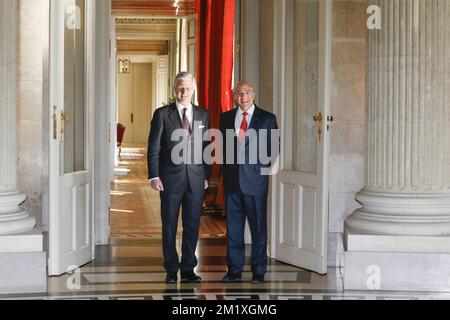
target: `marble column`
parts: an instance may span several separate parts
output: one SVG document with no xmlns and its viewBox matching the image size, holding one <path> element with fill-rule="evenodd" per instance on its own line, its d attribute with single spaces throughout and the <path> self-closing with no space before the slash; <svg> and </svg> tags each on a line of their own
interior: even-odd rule
<svg viewBox="0 0 450 320">
<path fill-rule="evenodd" d="M 35 225 L 35 218 L 30 216 L 28 212 L 19 207 L 25 201 L 27 196 L 22 192 L 17 189 L 16 123 L 16 54 L 17 32 L 17 0 L 1 0 L 0 3 L 0 151 L 0 235 L 21 233 L 29 231 L 33 229 Z"/>
<path fill-rule="evenodd" d="M 366 105 L 366 144 L 365 187 L 356 197 L 362 208 L 356 211 L 346 220 L 344 241 L 345 251 L 344 290 L 446 291 L 450 291 L 448 283 L 450 258 L 450 144 L 450 0 L 368 0 L 367 5 L 377 5 L 381 8 L 382 30 L 367 30 Z"/>
<path fill-rule="evenodd" d="M 365 234 L 409 236 L 450 236 L 450 156 L 450 6 L 450 0 L 374 0 L 367 1 L 367 5 L 377 5 L 381 8 L 382 30 L 367 30 L 366 110 L 367 114 L 365 181 L 365 188 L 355 198 L 364 206 L 346 220 L 346 231 Z"/>
</svg>

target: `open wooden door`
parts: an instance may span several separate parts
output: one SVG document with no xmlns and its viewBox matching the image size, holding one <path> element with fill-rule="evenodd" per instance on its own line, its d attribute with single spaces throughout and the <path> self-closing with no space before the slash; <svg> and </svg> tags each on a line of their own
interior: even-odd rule
<svg viewBox="0 0 450 320">
<path fill-rule="evenodd" d="M 275 259 L 323 274 L 327 272 L 328 203 L 328 169 L 329 147 L 329 129 L 327 121 L 329 115 L 328 76 L 330 66 L 331 28 L 331 0 L 283 0 L 276 2 L 277 29 L 279 34 L 281 47 L 278 58 L 280 67 L 278 91 L 278 114 L 281 124 L 281 170 L 276 179 L 275 237 Z"/>
<path fill-rule="evenodd" d="M 94 257 L 91 185 L 92 177 L 92 120 L 93 50 L 92 31 L 94 18 L 93 1 L 77 0 L 51 0 L 50 5 L 51 32 L 50 49 L 50 103 L 51 111 L 50 128 L 49 173 L 50 194 L 49 215 L 49 275 L 60 275 L 88 263 Z"/>
</svg>

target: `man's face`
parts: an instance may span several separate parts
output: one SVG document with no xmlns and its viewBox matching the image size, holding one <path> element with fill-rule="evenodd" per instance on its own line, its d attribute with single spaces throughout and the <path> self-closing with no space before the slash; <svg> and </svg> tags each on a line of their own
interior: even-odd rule
<svg viewBox="0 0 450 320">
<path fill-rule="evenodd" d="M 183 105 L 186 106 L 191 103 L 193 94 L 194 94 L 194 86 L 192 81 L 188 80 L 180 80 L 178 81 L 177 81 L 175 90 L 177 99 L 178 102 Z"/>
<path fill-rule="evenodd" d="M 239 105 L 242 110 L 244 111 L 248 111 L 248 110 L 253 104 L 255 100 L 255 94 L 254 90 L 250 85 L 246 84 L 241 84 L 235 89 L 234 94 L 234 99 L 237 105 Z"/>
</svg>

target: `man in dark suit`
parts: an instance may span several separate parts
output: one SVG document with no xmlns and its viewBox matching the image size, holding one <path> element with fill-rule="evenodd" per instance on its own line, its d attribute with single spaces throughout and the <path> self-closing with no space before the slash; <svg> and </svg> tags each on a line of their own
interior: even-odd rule
<svg viewBox="0 0 450 320">
<path fill-rule="evenodd" d="M 151 186 L 155 191 L 160 192 L 163 242 L 164 266 L 167 272 L 166 283 L 174 283 L 178 281 L 177 272 L 181 270 L 181 282 L 198 283 L 202 279 L 193 272 L 198 262 L 195 253 L 199 235 L 199 226 L 204 193 L 207 188 L 210 169 L 205 163 L 202 156 L 198 157 L 199 151 L 193 160 L 195 150 L 204 151 L 209 142 L 203 140 L 203 135 L 210 127 L 209 113 L 205 110 L 191 104 L 194 91 L 194 77 L 189 73 L 183 72 L 177 75 L 174 85 L 174 90 L 176 94 L 176 102 L 171 105 L 157 109 L 154 114 L 152 122 L 148 145 L 148 170 Z M 183 227 L 181 264 L 176 247 L 177 228 L 180 206 L 182 206 L 182 219 Z"/>
<path fill-rule="evenodd" d="M 227 252 L 228 272 L 223 279 L 224 282 L 240 282 L 242 278 L 241 274 L 245 264 L 245 252 L 244 235 L 245 219 L 248 218 L 252 240 L 252 260 L 251 265 L 253 274 L 252 283 L 262 283 L 267 269 L 267 202 L 269 179 L 266 171 L 273 163 L 263 163 L 259 153 L 262 148 L 266 149 L 268 158 L 273 159 L 271 144 L 273 130 L 278 130 L 276 116 L 255 106 L 255 93 L 251 84 L 241 81 L 233 92 L 235 102 L 239 107 L 231 111 L 221 114 L 220 127 L 224 140 L 223 156 L 225 160 L 223 168 L 223 180 L 226 197 L 227 221 L 228 232 L 227 239 Z M 234 147 L 234 154 L 229 154 L 231 143 Z M 250 160 L 256 159 L 255 164 Z M 264 132 L 268 134 L 259 134 Z"/>
</svg>

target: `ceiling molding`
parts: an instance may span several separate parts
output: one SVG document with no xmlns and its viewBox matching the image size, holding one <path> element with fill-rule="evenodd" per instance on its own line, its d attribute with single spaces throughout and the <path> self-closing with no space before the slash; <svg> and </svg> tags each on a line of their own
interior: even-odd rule
<svg viewBox="0 0 450 320">
<path fill-rule="evenodd" d="M 149 18 L 116 18 L 116 25 L 124 25 L 128 26 L 133 25 L 143 25 L 162 26 L 176 26 L 177 23 L 175 19 Z"/>
<path fill-rule="evenodd" d="M 117 40 L 117 53 L 126 52 L 135 54 L 144 53 L 150 53 L 160 55 L 168 55 L 168 41 L 145 41 L 123 40 Z"/>
<path fill-rule="evenodd" d="M 157 16 L 180 17 L 184 17 L 190 15 L 195 14 L 195 0 L 180 0 L 177 2 L 173 0 L 112 0 L 112 14 L 116 16 Z M 179 7 L 173 7 L 177 3 Z"/>
</svg>

